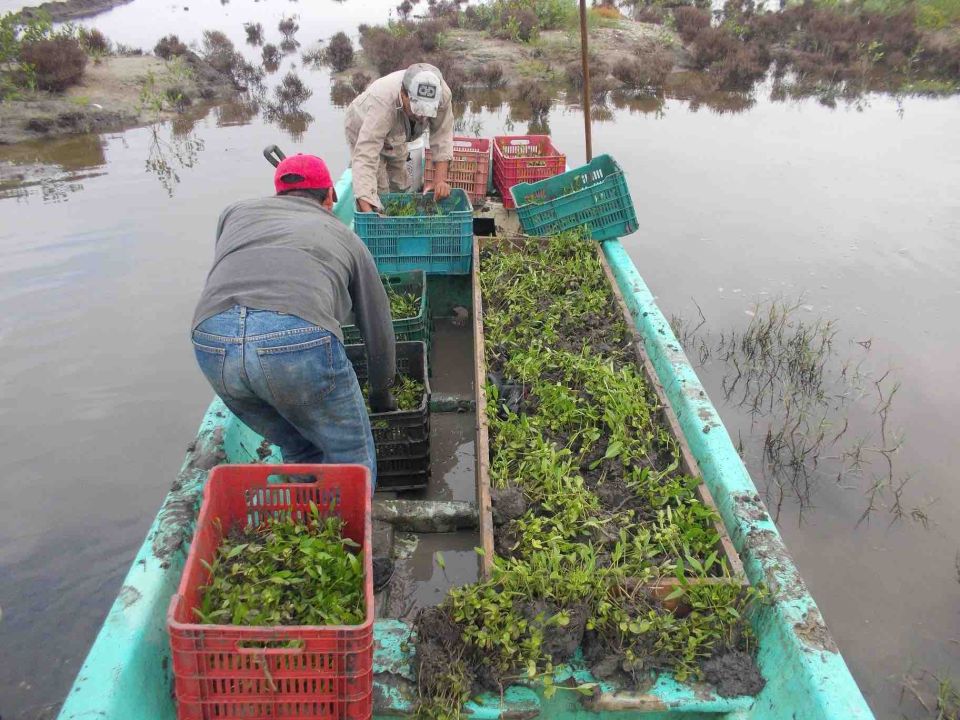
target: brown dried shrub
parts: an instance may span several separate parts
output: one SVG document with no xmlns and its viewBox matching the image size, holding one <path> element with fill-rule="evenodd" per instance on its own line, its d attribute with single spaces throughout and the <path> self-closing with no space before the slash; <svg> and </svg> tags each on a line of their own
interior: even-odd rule
<svg viewBox="0 0 960 720">
<path fill-rule="evenodd" d="M 381 26 L 360 25 L 359 29 L 360 33 L 360 44 L 364 54 L 380 75 L 385 75 L 397 70 L 404 68 L 421 59 L 421 51 L 419 43 L 414 35 L 410 34 L 399 36 Z"/>
<path fill-rule="evenodd" d="M 711 15 L 710 11 L 688 6 L 682 6 L 674 9 L 674 16 L 677 32 L 685 42 L 691 42 L 701 32 L 710 27 Z"/>
<path fill-rule="evenodd" d="M 176 35 L 172 34 L 160 39 L 154 47 L 154 54 L 159 57 L 165 60 L 169 60 L 174 57 L 184 55 L 188 52 L 188 48 Z"/>
<path fill-rule="evenodd" d="M 358 94 L 362 93 L 370 83 L 371 78 L 363 72 L 358 71 L 353 73 L 350 83 L 353 90 Z"/>
<path fill-rule="evenodd" d="M 512 101 L 515 103 L 526 103 L 530 108 L 534 115 L 541 115 L 547 113 L 552 105 L 553 99 L 552 93 L 540 83 L 533 80 L 526 79 L 519 82 L 514 88 L 512 95 Z"/>
<path fill-rule="evenodd" d="M 729 30 L 723 27 L 707 28 L 699 32 L 693 40 L 693 62 L 698 69 L 705 69 L 732 53 L 736 53 L 741 43 Z"/>
<path fill-rule="evenodd" d="M 31 66 L 37 87 L 42 90 L 61 92 L 71 86 L 79 83 L 82 78 L 87 61 L 87 56 L 76 39 L 69 37 L 54 38 L 22 42 L 20 49 L 20 59 L 21 63 Z"/>
<path fill-rule="evenodd" d="M 621 58 L 612 68 L 612 75 L 627 87 L 641 89 L 656 89 L 661 87 L 674 66 L 673 54 L 666 50 L 657 50 L 656 52 L 632 58 Z"/>
<path fill-rule="evenodd" d="M 425 52 L 434 52 L 439 48 L 443 32 L 447 29 L 447 25 L 443 20 L 437 19 L 425 19 L 417 23 L 413 29 L 413 33 L 421 49 Z"/>
<path fill-rule="evenodd" d="M 637 7 L 634 12 L 634 19 L 639 22 L 661 25 L 665 18 L 663 9 L 659 6 L 655 5 L 643 5 Z"/>
<path fill-rule="evenodd" d="M 202 37 L 202 57 L 215 69 L 221 73 L 230 73 L 236 61 L 236 53 L 233 43 L 223 32 L 214 30 L 205 30 Z"/>
<path fill-rule="evenodd" d="M 755 83 L 763 78 L 770 63 L 770 55 L 765 55 L 757 47 L 741 47 L 736 51 L 728 54 L 712 67 L 710 71 L 717 76 L 720 89 L 740 91 L 749 90 Z"/>
<path fill-rule="evenodd" d="M 504 75 L 504 69 L 502 65 L 498 63 L 490 63 L 476 66 L 471 73 L 471 79 L 489 89 L 493 89 L 501 87 L 505 84 Z"/>
<path fill-rule="evenodd" d="M 99 29 L 87 29 L 81 27 L 78 31 L 78 39 L 82 48 L 89 54 L 96 55 L 106 55 L 111 52 L 112 46 L 108 38 Z"/>
<path fill-rule="evenodd" d="M 245 23 L 244 27 L 247 37 L 247 43 L 256 46 L 262 45 L 263 41 L 264 29 L 262 23 L 257 22 L 255 23 Z"/>
<path fill-rule="evenodd" d="M 343 72 L 353 64 L 354 56 L 354 49 L 351 40 L 343 31 L 334 34 L 327 47 L 325 56 L 327 61 L 336 72 Z"/>
<path fill-rule="evenodd" d="M 610 72 L 607 63 L 599 56 L 591 53 L 589 59 L 589 68 L 591 87 L 594 88 L 599 87 Z M 577 60 L 567 64 L 565 68 L 565 75 L 570 85 L 575 88 L 579 89 L 583 87 L 584 83 L 584 75 L 581 60 Z"/>
<path fill-rule="evenodd" d="M 269 43 L 263 46 L 262 55 L 262 60 L 265 67 L 268 71 L 273 72 L 279 64 L 281 57 L 279 49 L 276 45 Z M 273 66 L 273 70 L 269 69 Z"/>
<path fill-rule="evenodd" d="M 300 29 L 296 17 L 283 17 L 278 25 L 278 29 L 285 39 L 292 39 L 293 35 Z"/>
</svg>

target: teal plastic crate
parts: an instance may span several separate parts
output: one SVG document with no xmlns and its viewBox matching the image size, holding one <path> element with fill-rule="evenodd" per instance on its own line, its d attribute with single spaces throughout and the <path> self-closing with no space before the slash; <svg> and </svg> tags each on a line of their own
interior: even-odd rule
<svg viewBox="0 0 960 720">
<path fill-rule="evenodd" d="M 637 230 L 638 222 L 624 174 L 617 163 L 608 155 L 600 155 L 584 166 L 540 181 L 515 185 L 510 190 L 516 204 L 520 222 L 526 234 L 544 236 L 583 226 L 587 227 L 593 239 L 600 241 L 629 235 Z"/>
<path fill-rule="evenodd" d="M 461 189 L 453 189 L 450 197 L 439 202 L 443 215 L 417 215 L 401 217 L 386 217 L 373 212 L 357 212 L 354 216 L 354 227 L 357 234 L 369 248 L 380 270 L 385 273 L 419 269 L 433 274 L 469 274 L 471 270 L 473 234 L 473 209 L 467 194 Z M 379 196 L 386 207 L 391 201 L 408 199 L 411 194 L 390 193 Z"/>
<path fill-rule="evenodd" d="M 430 346 L 430 318 L 425 271 L 421 270 L 414 270 L 408 272 L 382 275 L 381 280 L 385 287 L 389 288 L 398 293 L 419 295 L 420 299 L 419 311 L 415 316 L 404 318 L 393 318 L 393 327 L 397 341 L 421 341 L 426 343 L 428 351 Z M 354 325 L 349 325 L 342 328 L 344 336 L 344 344 L 360 344 L 364 342 L 358 327 Z"/>
</svg>

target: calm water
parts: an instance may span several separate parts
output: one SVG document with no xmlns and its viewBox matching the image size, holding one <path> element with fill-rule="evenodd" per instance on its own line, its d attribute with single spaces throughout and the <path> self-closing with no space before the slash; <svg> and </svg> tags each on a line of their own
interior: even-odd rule
<svg viewBox="0 0 960 720">
<path fill-rule="evenodd" d="M 898 475 L 911 474 L 902 503 L 927 512 L 930 526 L 908 520 L 892 524 L 885 509 L 858 527 L 865 500 L 862 486 L 821 482 L 800 522 L 795 503 L 785 503 L 781 528 L 854 674 L 879 717 L 919 717 L 918 705 L 898 704 L 900 678 L 921 668 L 960 677 L 960 591 L 954 559 L 960 546 L 960 491 L 955 480 L 957 382 L 953 375 L 960 346 L 960 134 L 960 100 L 872 98 L 863 110 L 768 102 L 761 91 L 748 111 L 722 114 L 676 101 L 608 112 L 594 130 L 595 152 L 612 152 L 627 171 L 643 228 L 624 242 L 667 315 L 695 316 L 698 302 L 713 333 L 744 327 L 755 302 L 777 296 L 802 297 L 806 316 L 837 318 L 840 354 L 858 354 L 875 378 L 891 367 L 901 385 L 888 421 L 905 435 L 895 460 Z M 331 105 L 326 71 L 301 71 L 315 92 L 305 108 L 315 119 L 295 137 L 255 117 L 245 125 L 230 109 L 199 113 L 196 121 L 165 127 L 0 149 L 0 453 L 6 462 L 0 485 L 8 510 L 0 529 L 0 711 L 4 718 L 30 718 L 65 694 L 182 459 L 210 396 L 190 353 L 186 327 L 211 256 L 213 228 L 222 205 L 271 191 L 271 174 L 259 151 L 268 143 L 323 155 L 333 169 L 346 166 L 340 108 Z M 270 42 L 280 41 L 276 26 L 283 15 L 299 14 L 302 50 L 341 29 L 353 34 L 358 23 L 385 17 L 391 3 L 322 3 L 212 1 L 177 3 L 139 0 L 89 21 L 115 40 L 150 48 L 167 31 L 195 41 L 205 27 L 221 29 L 242 45 L 244 21 L 263 22 Z M 464 130 L 488 135 L 528 128 L 507 106 L 476 104 L 465 115 Z M 721 403 L 724 364 L 708 358 L 700 373 L 734 435 L 753 448 L 749 415 Z M 583 161 L 581 114 L 559 106 L 549 116 L 549 131 L 574 165 Z M 144 164 L 160 153 L 180 176 L 167 187 Z M 866 424 L 875 401 L 864 399 L 852 411 Z M 301 61 L 292 54 L 275 77 Z M 868 353 L 850 341 L 873 339 Z M 763 464 L 752 458 L 751 468 L 759 479 Z"/>
</svg>

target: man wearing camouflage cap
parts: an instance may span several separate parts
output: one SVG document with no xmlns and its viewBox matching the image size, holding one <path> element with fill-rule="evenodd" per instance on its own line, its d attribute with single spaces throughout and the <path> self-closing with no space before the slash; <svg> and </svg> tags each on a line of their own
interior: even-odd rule
<svg viewBox="0 0 960 720">
<path fill-rule="evenodd" d="M 348 107 L 345 122 L 346 136 L 350 147 L 354 194 L 359 210 L 365 212 L 383 210 L 379 193 L 408 191 L 410 184 L 406 169 L 408 153 L 407 144 L 419 137 L 429 128 L 431 154 L 435 170 L 433 187 L 424 187 L 426 191 L 433 190 L 438 201 L 450 195 L 450 188 L 446 180 L 449 163 L 453 157 L 453 134 L 454 118 L 451 92 L 437 67 L 424 63 L 417 63 L 404 70 L 392 73 L 372 82 Z"/>
</svg>

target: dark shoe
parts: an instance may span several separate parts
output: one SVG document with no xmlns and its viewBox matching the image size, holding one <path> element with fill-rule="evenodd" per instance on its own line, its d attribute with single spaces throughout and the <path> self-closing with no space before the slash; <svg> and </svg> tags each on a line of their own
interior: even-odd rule
<svg viewBox="0 0 960 720">
<path fill-rule="evenodd" d="M 395 568 L 395 564 L 394 560 L 388 557 L 373 558 L 373 584 L 375 593 L 379 593 L 391 581 Z"/>
</svg>

